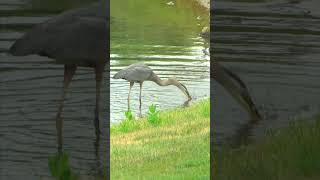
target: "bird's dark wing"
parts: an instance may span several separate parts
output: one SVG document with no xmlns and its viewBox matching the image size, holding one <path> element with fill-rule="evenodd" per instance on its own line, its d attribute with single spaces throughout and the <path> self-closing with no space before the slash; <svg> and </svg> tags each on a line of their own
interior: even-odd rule
<svg viewBox="0 0 320 180">
<path fill-rule="evenodd" d="M 21 38 L 16 41 L 10 49 L 10 53 L 14 55 L 20 55 L 20 56 L 32 54 L 38 54 L 59 60 L 69 61 L 73 63 L 81 62 L 94 63 L 97 61 L 105 60 L 109 47 L 108 39 L 109 29 L 109 24 L 107 14 L 107 8 L 94 6 L 86 9 L 80 9 L 68 11 L 51 19 L 48 21 L 38 25 L 28 32 Z"/>
</svg>

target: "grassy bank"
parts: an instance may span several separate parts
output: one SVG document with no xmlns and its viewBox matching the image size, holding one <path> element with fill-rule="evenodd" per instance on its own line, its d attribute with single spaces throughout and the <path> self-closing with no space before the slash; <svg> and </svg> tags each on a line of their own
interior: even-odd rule
<svg viewBox="0 0 320 180">
<path fill-rule="evenodd" d="M 315 123 L 310 123 L 300 121 L 291 125 L 287 128 L 282 130 L 267 132 L 266 139 L 263 143 L 251 145 L 235 150 L 226 149 L 215 152 L 215 160 L 216 171 L 215 180 L 298 180 L 311 180 L 320 179 L 320 117 L 317 117 Z"/>
<path fill-rule="evenodd" d="M 160 112 L 159 117 L 159 122 L 155 124 L 151 123 L 146 119 L 133 120 L 117 125 L 111 126 L 111 179 L 202 179 L 209 179 L 210 155 L 210 104 L 209 100 L 204 100 L 194 104 L 187 108 L 181 108 L 165 112 Z"/>
</svg>

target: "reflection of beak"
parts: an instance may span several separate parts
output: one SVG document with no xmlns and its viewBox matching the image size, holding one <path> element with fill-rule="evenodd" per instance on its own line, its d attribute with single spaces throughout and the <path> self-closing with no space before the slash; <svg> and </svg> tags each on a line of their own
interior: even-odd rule
<svg viewBox="0 0 320 180">
<path fill-rule="evenodd" d="M 252 121 L 254 121 L 261 120 L 262 118 L 262 116 L 261 116 L 256 108 L 256 107 L 250 97 L 247 92 L 243 92 L 241 95 L 242 98 L 245 103 L 246 105 L 247 103 L 247 108 L 248 108 L 250 112 L 251 110 L 251 117 Z"/>
<path fill-rule="evenodd" d="M 186 86 L 181 83 L 179 85 L 181 86 L 177 86 L 188 98 L 188 100 L 191 100 L 192 98 L 189 93 L 186 87 Z"/>
<path fill-rule="evenodd" d="M 215 64 L 210 68 L 216 68 L 210 71 L 214 73 L 210 75 L 212 77 L 226 89 L 235 99 L 242 106 L 248 111 L 249 115 L 251 115 L 251 120 L 253 121 L 257 121 L 262 119 L 262 117 L 259 113 L 248 91 L 248 89 L 242 80 L 238 76 L 222 66 L 215 61 L 214 62 Z"/>
</svg>

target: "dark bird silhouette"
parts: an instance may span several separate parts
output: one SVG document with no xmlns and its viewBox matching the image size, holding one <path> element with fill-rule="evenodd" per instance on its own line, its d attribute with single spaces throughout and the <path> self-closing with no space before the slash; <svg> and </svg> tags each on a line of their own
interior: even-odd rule
<svg viewBox="0 0 320 180">
<path fill-rule="evenodd" d="M 241 78 L 231 71 L 224 67 L 219 63 L 217 61 L 211 60 L 212 63 L 210 67 L 211 77 L 224 87 L 232 96 L 248 113 L 251 117 L 251 120 L 255 121 L 258 120 L 262 119 L 262 118 L 257 109 L 249 93 L 248 89 L 245 84 L 241 79 Z M 207 41 L 210 41 L 210 31 L 209 27 L 204 27 L 199 35 Z M 205 55 L 209 55 L 211 54 L 204 50 Z"/>
<path fill-rule="evenodd" d="M 103 78 L 103 74 L 106 62 L 109 62 L 108 52 L 109 50 L 109 11 L 105 2 L 101 2 L 87 8 L 83 8 L 71 10 L 65 12 L 52 18 L 45 22 L 37 25 L 28 32 L 26 33 L 13 44 L 9 51 L 12 55 L 19 56 L 24 56 L 32 54 L 36 54 L 54 59 L 59 63 L 64 64 L 64 78 L 62 95 L 59 104 L 56 120 L 56 126 L 58 138 L 58 150 L 61 151 L 63 143 L 63 120 L 61 115 L 63 110 L 65 97 L 72 78 L 75 73 L 78 66 L 89 67 L 93 68 L 95 71 L 96 89 L 96 100 L 95 117 L 94 121 L 97 141 L 99 141 L 100 133 L 99 120 L 100 98 L 100 91 Z"/>
<path fill-rule="evenodd" d="M 248 90 L 246 86 L 240 78 L 229 70 L 219 64 L 217 61 L 213 61 L 211 65 L 211 77 L 214 79 L 225 88 L 240 105 L 245 108 L 248 113 L 251 117 L 251 120 L 255 121 L 257 120 L 261 120 L 262 118 L 257 109 L 251 98 Z"/>
<path fill-rule="evenodd" d="M 153 71 L 151 68 L 146 65 L 141 63 L 136 63 L 138 64 L 133 64 L 124 69 L 121 70 L 112 77 L 115 79 L 124 79 L 130 82 L 130 86 L 128 96 L 128 112 L 130 109 L 130 95 L 131 89 L 135 82 L 140 84 L 140 94 L 139 98 L 140 106 L 139 104 L 140 115 L 141 113 L 141 106 L 142 102 L 141 101 L 142 85 L 144 81 L 152 81 L 159 85 L 160 86 L 166 86 L 173 85 L 180 89 L 187 97 L 189 101 L 192 99 L 186 87 L 186 86 L 181 83 L 175 78 L 169 78 L 165 80 L 160 79 Z"/>
</svg>

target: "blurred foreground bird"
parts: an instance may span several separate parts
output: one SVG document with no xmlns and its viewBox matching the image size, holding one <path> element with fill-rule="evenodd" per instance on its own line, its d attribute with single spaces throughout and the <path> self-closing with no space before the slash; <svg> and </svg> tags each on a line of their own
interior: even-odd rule
<svg viewBox="0 0 320 180">
<path fill-rule="evenodd" d="M 229 70 L 222 66 L 218 63 L 218 62 L 214 61 L 211 65 L 211 77 L 214 79 L 225 88 L 240 105 L 245 108 L 248 113 L 250 116 L 252 121 L 255 121 L 263 119 L 262 118 L 251 98 L 248 90 L 246 86 L 240 78 Z"/>
<path fill-rule="evenodd" d="M 61 153 L 63 142 L 63 120 L 61 115 L 63 110 L 65 97 L 72 78 L 78 66 L 89 67 L 93 68 L 95 71 L 96 89 L 96 100 L 95 117 L 94 121 L 96 134 L 96 140 L 99 141 L 100 135 L 99 119 L 100 99 L 100 91 L 103 78 L 103 74 L 106 62 L 109 62 L 108 50 L 109 50 L 108 36 L 109 32 L 108 8 L 105 2 L 102 2 L 91 7 L 72 10 L 67 11 L 61 14 L 56 16 L 45 22 L 37 25 L 28 32 L 26 33 L 13 44 L 9 51 L 12 55 L 19 56 L 24 56 L 32 54 L 36 54 L 54 59 L 59 63 L 64 64 L 64 79 L 62 95 L 59 104 L 56 120 L 56 126 L 58 138 L 58 149 Z"/>
<path fill-rule="evenodd" d="M 248 89 L 245 84 L 241 79 L 241 78 L 226 68 L 221 65 L 221 64 L 214 60 L 210 60 L 212 62 L 210 67 L 211 77 L 224 87 L 231 95 L 248 113 L 251 118 L 252 122 L 253 121 L 261 120 L 262 118 L 257 109 L 249 93 Z M 210 42 L 210 28 L 208 27 L 204 27 L 199 35 L 207 41 Z M 208 52 L 204 50 L 205 54 L 210 56 L 210 51 L 208 54 Z"/>
</svg>

